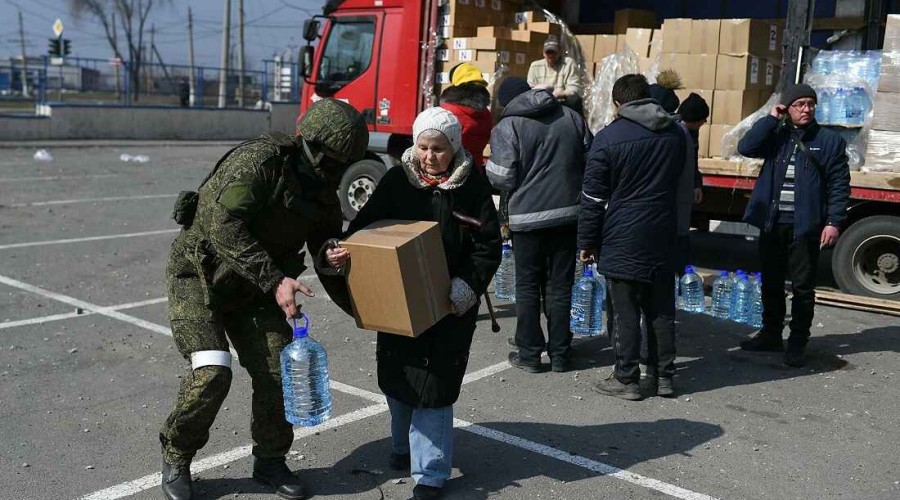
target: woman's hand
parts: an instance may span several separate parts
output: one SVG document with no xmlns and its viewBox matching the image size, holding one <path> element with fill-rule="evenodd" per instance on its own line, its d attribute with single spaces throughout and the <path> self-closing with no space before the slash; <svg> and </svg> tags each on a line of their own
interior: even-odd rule
<svg viewBox="0 0 900 500">
<path fill-rule="evenodd" d="M 350 256 L 349 250 L 341 247 L 334 247 L 326 250 L 326 259 L 329 265 L 333 268 L 338 269 L 344 265 L 349 260 Z"/>
</svg>

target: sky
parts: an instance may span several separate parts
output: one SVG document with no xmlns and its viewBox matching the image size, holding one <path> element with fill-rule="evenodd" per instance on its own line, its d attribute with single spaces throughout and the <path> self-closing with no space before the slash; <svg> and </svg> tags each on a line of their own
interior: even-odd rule
<svg viewBox="0 0 900 500">
<path fill-rule="evenodd" d="M 0 58 L 20 55 L 20 47 L 17 11 L 22 10 L 27 56 L 47 54 L 48 39 L 53 37 L 52 24 L 58 17 L 65 26 L 63 37 L 71 40 L 72 56 L 107 59 L 112 57 L 112 51 L 98 22 L 86 16 L 78 19 L 69 11 L 69 0 L 0 0 Z M 206 66 L 220 66 L 224 0 L 172 0 L 164 3 L 156 0 L 147 24 L 156 23 L 155 42 L 165 64 L 188 64 L 188 6 L 193 8 L 195 64 Z M 296 59 L 297 49 L 306 42 L 301 37 L 303 20 L 320 12 L 326 0 L 244 0 L 245 20 L 245 57 L 248 69 L 261 69 L 263 60 L 289 49 Z M 237 47 L 237 0 L 232 0 L 232 43 Z M 148 28 L 145 40 L 150 36 Z M 119 30 L 120 42 L 123 33 Z"/>
</svg>

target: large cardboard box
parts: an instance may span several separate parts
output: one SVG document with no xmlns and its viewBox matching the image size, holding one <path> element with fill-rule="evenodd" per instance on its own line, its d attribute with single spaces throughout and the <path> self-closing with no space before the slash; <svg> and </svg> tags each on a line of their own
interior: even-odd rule
<svg viewBox="0 0 900 500">
<path fill-rule="evenodd" d="M 900 52 L 900 14 L 891 14 L 887 16 L 885 30 L 883 48 L 883 53 L 896 52 Z"/>
<path fill-rule="evenodd" d="M 617 35 L 596 35 L 593 54 L 594 62 L 601 62 L 605 57 L 617 53 L 617 45 L 618 39 Z"/>
<path fill-rule="evenodd" d="M 548 35 L 556 35 L 557 37 L 560 35 L 561 31 L 560 25 L 548 22 L 535 22 L 531 23 L 527 23 L 527 30 L 534 32 L 541 33 Z"/>
<path fill-rule="evenodd" d="M 649 52 L 649 57 L 655 59 L 662 51 L 662 32 L 660 28 L 652 30 L 650 47 Z"/>
<path fill-rule="evenodd" d="M 717 19 L 713 20 L 693 20 L 691 26 L 690 54 L 717 54 L 719 49 L 721 21 Z"/>
<path fill-rule="evenodd" d="M 580 46 L 583 57 L 585 62 L 590 62 L 594 61 L 594 57 L 595 35 L 576 35 L 576 38 Z"/>
<path fill-rule="evenodd" d="M 662 28 L 662 44 L 661 49 L 662 53 L 680 53 L 687 54 L 691 52 L 692 27 L 693 19 L 672 18 L 664 21 Z"/>
<path fill-rule="evenodd" d="M 716 90 L 714 96 L 712 118 L 712 123 L 722 125 L 735 125 L 761 107 L 766 101 L 760 101 L 763 92 L 756 90 Z"/>
<path fill-rule="evenodd" d="M 683 86 L 687 88 L 699 88 L 704 89 L 715 88 L 717 59 L 715 55 L 708 55 L 673 53 L 661 53 L 659 61 L 659 70 L 672 69 L 676 71 L 681 78 Z"/>
<path fill-rule="evenodd" d="M 900 93 L 891 93 L 878 91 L 875 97 L 871 127 L 879 130 L 896 132 L 900 132 Z"/>
<path fill-rule="evenodd" d="M 436 222 L 385 220 L 374 223 L 355 233 L 340 245 L 351 253 L 347 277 L 354 314 L 359 328 L 416 337 L 452 311 L 449 300 L 450 280 L 439 227 Z"/>
<path fill-rule="evenodd" d="M 887 52 L 887 48 L 882 54 L 881 61 L 881 71 L 878 86 L 878 92 L 892 92 L 896 93 L 900 92 L 900 52 Z M 900 41 L 897 45 L 900 46 Z"/>
<path fill-rule="evenodd" d="M 464 10 L 471 10 L 474 6 L 473 0 L 447 0 L 440 6 L 439 13 L 442 14 L 452 14 L 457 13 Z"/>
<path fill-rule="evenodd" d="M 449 47 L 452 47 L 452 39 L 456 38 L 475 37 L 477 30 L 471 27 L 465 27 L 443 26 L 438 31 L 441 37 Z"/>
<path fill-rule="evenodd" d="M 637 28 L 657 28 L 659 24 L 656 12 L 651 10 L 629 9 L 621 9 L 614 12 L 613 34 L 625 34 L 628 27 Z"/>
<path fill-rule="evenodd" d="M 721 143 L 723 136 L 733 128 L 733 125 L 722 125 L 714 124 L 709 126 L 709 138 L 708 149 L 709 157 L 721 157 L 722 155 Z"/>
<path fill-rule="evenodd" d="M 715 90 L 764 90 L 772 88 L 777 83 L 780 69 L 772 60 L 750 55 L 735 56 L 720 54 L 717 58 L 716 79 Z"/>
<path fill-rule="evenodd" d="M 654 30 L 646 28 L 628 28 L 625 37 L 625 44 L 627 45 L 637 54 L 639 58 L 644 58 L 648 57 L 653 33 Z"/>
<path fill-rule="evenodd" d="M 476 37 L 481 38 L 490 38 L 511 39 L 512 29 L 508 27 L 494 26 L 479 26 L 477 28 Z"/>
<path fill-rule="evenodd" d="M 709 148 L 710 130 L 711 126 L 709 124 L 705 124 L 698 130 L 698 156 L 701 158 L 709 158 Z"/>
<path fill-rule="evenodd" d="M 719 49 L 719 54 L 740 55 L 752 54 L 763 57 L 779 58 L 782 49 L 781 45 L 782 41 L 781 25 L 778 23 L 752 19 L 726 19 L 721 21 Z"/>
</svg>

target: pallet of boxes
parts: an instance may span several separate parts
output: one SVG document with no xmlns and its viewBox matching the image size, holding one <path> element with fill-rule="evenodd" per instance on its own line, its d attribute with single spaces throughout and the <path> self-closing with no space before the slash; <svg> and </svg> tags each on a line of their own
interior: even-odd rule
<svg viewBox="0 0 900 500">
<path fill-rule="evenodd" d="M 560 25 L 549 23 L 541 12 L 523 10 L 522 2 L 502 0 L 445 0 L 440 7 L 439 18 L 439 35 L 441 40 L 436 52 L 437 58 L 435 95 L 439 96 L 443 90 L 451 85 L 450 70 L 459 63 L 466 62 L 476 66 L 489 84 L 494 84 L 495 75 L 526 77 L 531 62 L 542 57 L 542 45 L 549 34 L 560 35 Z"/>
<path fill-rule="evenodd" d="M 594 78 L 602 66 L 602 61 L 607 56 L 622 52 L 626 46 L 637 55 L 641 72 L 647 74 L 658 51 L 658 44 L 653 43 L 654 36 L 659 32 L 656 12 L 636 9 L 622 9 L 615 12 L 614 24 L 610 25 L 599 24 L 577 26 L 576 38 L 580 46 L 587 72 Z"/>
<path fill-rule="evenodd" d="M 777 22 L 748 19 L 666 19 L 660 31 L 658 70 L 673 69 L 681 76 L 683 88 L 675 91 L 682 102 L 692 91 L 704 98 L 711 108 L 709 123 L 700 129 L 700 157 L 720 157 L 722 137 L 742 120 L 765 104 L 773 92 L 780 74 L 780 59 L 782 28 Z"/>
<path fill-rule="evenodd" d="M 873 108 L 871 127 L 869 131 L 863 170 L 875 172 L 900 172 L 900 15 L 888 15 L 887 19 L 881 63 L 881 72 Z"/>
</svg>

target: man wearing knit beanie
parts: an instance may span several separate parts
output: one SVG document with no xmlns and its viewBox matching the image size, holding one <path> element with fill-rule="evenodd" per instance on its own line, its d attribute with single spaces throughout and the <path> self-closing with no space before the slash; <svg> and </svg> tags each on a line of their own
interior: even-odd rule
<svg viewBox="0 0 900 500">
<path fill-rule="evenodd" d="M 529 373 L 537 373 L 547 369 L 541 362 L 541 352 L 547 349 L 553 372 L 564 372 L 570 369 L 572 333 L 569 329 L 571 291 L 574 279 L 574 254 L 576 250 L 576 224 L 586 156 L 593 137 L 581 115 L 564 106 L 546 89 L 531 88 L 522 78 L 509 77 L 500 84 L 497 97 L 504 107 L 502 115 L 491 133 L 491 154 L 486 170 L 490 183 L 503 193 L 502 200 L 508 199 L 508 224 L 515 250 L 517 324 L 514 343 L 518 350 L 509 356 L 510 364 Z M 544 295 L 545 313 L 548 319 L 548 338 L 545 342 L 541 324 L 541 289 L 547 291 Z"/>
<path fill-rule="evenodd" d="M 820 250 L 836 243 L 845 219 L 850 190 L 850 180 L 845 141 L 837 133 L 819 126 L 814 119 L 818 96 L 809 85 L 799 84 L 788 88 L 769 114 L 755 123 L 739 142 L 737 151 L 742 155 L 765 160 L 744 215 L 744 221 L 760 229 L 759 246 L 762 274 L 763 327 L 752 339 L 741 342 L 741 349 L 751 351 L 784 351 L 784 363 L 794 368 L 805 365 L 805 349 L 810 336 L 810 327 L 814 316 L 816 273 Z M 786 278 L 790 278 L 793 295 L 789 337 L 785 346 L 781 340 L 786 312 L 784 289 Z"/>
</svg>

